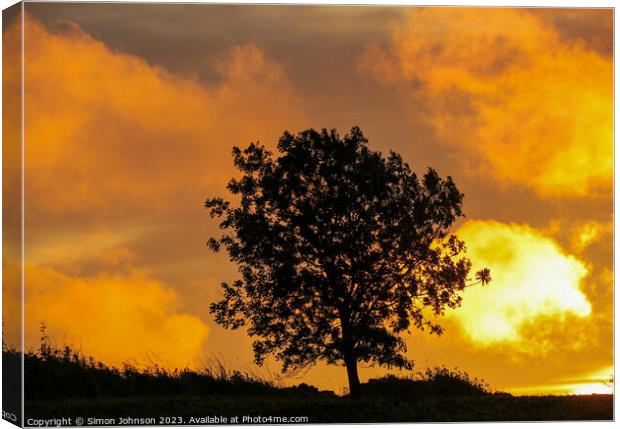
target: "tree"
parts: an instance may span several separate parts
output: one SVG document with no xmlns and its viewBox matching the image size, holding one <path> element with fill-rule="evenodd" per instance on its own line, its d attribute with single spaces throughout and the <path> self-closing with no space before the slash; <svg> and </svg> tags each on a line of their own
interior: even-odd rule
<svg viewBox="0 0 620 429">
<path fill-rule="evenodd" d="M 221 198 L 210 198 L 204 203 L 212 218 L 219 218 L 223 236 L 209 239 L 208 246 L 217 253 L 224 246 L 232 262 L 238 265 L 241 278 L 235 282 L 222 284 L 223 298 L 209 307 L 217 323 L 232 329 L 247 326 L 249 335 L 256 338 L 253 345 L 256 364 L 261 364 L 267 355 L 273 355 L 283 363 L 283 371 L 299 370 L 320 360 L 346 366 L 350 396 L 360 396 L 358 362 L 410 369 L 413 363 L 405 357 L 406 345 L 402 336 L 412 326 L 440 334 L 443 328 L 434 320 L 448 308 L 457 307 L 461 301 L 460 293 L 467 285 L 471 262 L 463 256 L 464 243 L 449 233 L 451 225 L 460 217 L 463 197 L 449 176 L 444 180 L 431 168 L 420 181 L 398 154 L 391 152 L 387 158 L 368 148 L 368 142 L 359 128 L 355 127 L 342 140 L 335 130 L 318 132 L 311 129 L 294 136 L 286 131 L 279 141 L 277 159 L 263 145 L 251 143 L 247 149 L 233 148 L 234 164 L 243 176 L 229 181 L 227 189 L 240 200 L 236 206 Z M 491 278 L 487 270 L 478 274 L 478 283 L 486 284 Z"/>
</svg>

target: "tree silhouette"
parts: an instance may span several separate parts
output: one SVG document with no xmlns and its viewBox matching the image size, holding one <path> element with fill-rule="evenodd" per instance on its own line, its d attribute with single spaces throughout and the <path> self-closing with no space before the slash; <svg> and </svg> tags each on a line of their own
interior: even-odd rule
<svg viewBox="0 0 620 429">
<path fill-rule="evenodd" d="M 398 154 L 391 152 L 387 158 L 369 148 L 361 130 L 355 126 L 342 140 L 335 130 L 318 132 L 311 129 L 294 136 L 286 131 L 279 141 L 277 159 L 263 145 L 251 143 L 247 149 L 233 148 L 234 165 L 243 173 L 241 179 L 231 179 L 226 188 L 240 200 L 236 206 L 221 198 L 210 198 L 204 203 L 212 218 L 220 218 L 223 236 L 209 239 L 209 247 L 216 252 L 223 246 L 239 269 L 242 278 L 230 284 L 222 283 L 223 299 L 209 306 L 217 322 L 227 328 L 248 327 L 248 334 L 256 339 L 253 344 L 256 364 L 261 364 L 267 355 L 273 355 L 283 363 L 283 371 L 303 369 L 321 359 L 330 364 L 344 364 L 347 370 L 350 396 L 360 396 L 360 385 L 357 368 L 359 362 L 376 363 L 390 367 L 411 368 L 413 363 L 405 357 L 406 347 L 401 335 L 412 326 L 440 334 L 442 329 L 435 319 L 448 307 L 457 307 L 462 299 L 459 294 L 467 285 L 471 262 L 462 256 L 464 243 L 448 232 L 451 226 L 461 215 L 462 196 L 450 177 L 443 179 L 431 168 L 420 181 Z M 487 269 L 478 273 L 477 283 L 485 284 L 491 279 Z"/>
</svg>

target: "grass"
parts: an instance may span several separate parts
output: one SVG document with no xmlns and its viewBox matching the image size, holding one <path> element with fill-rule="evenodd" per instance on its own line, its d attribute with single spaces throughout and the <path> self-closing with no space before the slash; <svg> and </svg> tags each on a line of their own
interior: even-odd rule
<svg viewBox="0 0 620 429">
<path fill-rule="evenodd" d="M 448 422 L 471 421 L 538 421 L 561 420 L 612 420 L 613 400 L 611 395 L 548 397 L 520 397 L 502 396 L 427 398 L 416 399 L 391 397 L 354 400 L 333 396 L 319 397 L 315 396 L 301 397 L 295 395 L 274 397 L 255 395 L 225 396 L 221 395 L 183 396 L 166 395 L 141 397 L 59 400 L 54 401 L 28 402 L 27 417 L 49 418 L 64 416 L 91 416 L 108 418 L 178 416 L 186 423 L 193 417 L 208 416 L 254 416 L 306 416 L 309 423 Z"/>
<path fill-rule="evenodd" d="M 220 362 L 202 371 L 178 370 L 171 371 L 155 366 L 142 370 L 129 365 L 119 368 L 108 366 L 67 347 L 58 349 L 50 347 L 44 337 L 39 351 L 26 353 L 24 357 L 25 374 L 26 418 L 42 419 L 79 416 L 112 419 L 105 424 L 113 424 L 123 417 L 175 417 L 182 424 L 201 423 L 189 419 L 210 416 L 238 417 L 240 423 L 247 417 L 261 417 L 263 423 L 279 423 L 274 420 L 264 420 L 269 416 L 278 417 L 305 416 L 309 423 L 502 421 L 587 420 L 613 420 L 613 395 L 524 397 L 514 397 L 505 393 L 493 392 L 482 381 L 470 377 L 467 373 L 445 368 L 436 368 L 412 378 L 399 378 L 391 376 L 370 380 L 362 386 L 363 398 L 355 400 L 339 396 L 330 391 L 321 391 L 307 384 L 285 387 L 248 373 L 227 370 Z M 14 359 L 20 357 L 16 352 L 4 349 L 2 359 Z"/>
</svg>

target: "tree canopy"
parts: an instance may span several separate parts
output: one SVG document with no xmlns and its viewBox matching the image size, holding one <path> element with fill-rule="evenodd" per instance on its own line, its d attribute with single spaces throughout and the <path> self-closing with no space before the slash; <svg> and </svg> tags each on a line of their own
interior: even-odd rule
<svg viewBox="0 0 620 429">
<path fill-rule="evenodd" d="M 270 354 L 282 362 L 284 371 L 301 369 L 319 360 L 346 365 L 351 396 L 359 395 L 358 362 L 374 363 L 391 367 L 412 368 L 402 335 L 413 327 L 439 334 L 443 331 L 436 319 L 448 308 L 457 307 L 461 301 L 460 292 L 468 285 L 471 262 L 464 256 L 465 244 L 449 231 L 462 212 L 463 196 L 449 176 L 443 179 L 430 167 L 420 179 L 398 153 L 390 152 L 387 157 L 368 148 L 368 142 L 359 128 L 355 127 L 342 139 L 335 130 L 307 130 L 295 135 L 285 132 L 279 140 L 275 156 L 262 145 L 252 143 L 245 149 L 233 148 L 234 165 L 242 173 L 241 178 L 232 178 L 226 187 L 239 203 L 235 204 L 221 198 L 210 198 L 204 203 L 211 217 L 220 219 L 221 237 L 209 239 L 208 245 L 216 252 L 223 248 L 239 269 L 240 279 L 222 284 L 223 298 L 209 307 L 218 324 L 234 329 L 245 326 L 249 335 L 254 337 L 253 350 L 258 365 Z M 486 284 L 491 279 L 487 269 L 477 272 L 477 283 Z"/>
</svg>

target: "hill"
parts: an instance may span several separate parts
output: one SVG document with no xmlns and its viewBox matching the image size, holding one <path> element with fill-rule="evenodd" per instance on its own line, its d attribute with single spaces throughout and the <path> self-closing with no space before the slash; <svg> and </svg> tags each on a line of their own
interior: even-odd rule
<svg viewBox="0 0 620 429">
<path fill-rule="evenodd" d="M 112 367 L 83 356 L 67 347 L 57 350 L 42 346 L 41 350 L 27 353 L 24 358 L 25 371 L 26 417 L 33 426 L 40 419 L 72 418 L 71 424 L 111 425 L 140 424 L 293 423 L 425 422 L 491 421 L 598 420 L 613 420 L 613 395 L 522 397 L 492 391 L 479 380 L 470 378 L 467 373 L 441 368 L 433 369 L 415 378 L 399 378 L 392 376 L 370 380 L 362 386 L 363 398 L 355 400 L 304 384 L 286 387 L 237 371 L 229 371 L 221 365 L 198 372 L 187 370 L 168 371 L 158 367 L 140 369 L 127 365 L 121 369 Z M 3 350 L 3 359 L 18 359 L 19 355 L 9 350 Z M 78 417 L 84 419 L 81 423 L 75 421 Z"/>
</svg>

